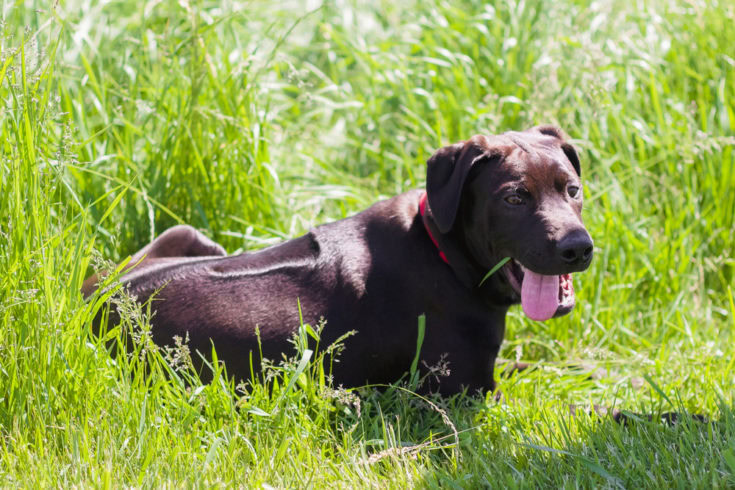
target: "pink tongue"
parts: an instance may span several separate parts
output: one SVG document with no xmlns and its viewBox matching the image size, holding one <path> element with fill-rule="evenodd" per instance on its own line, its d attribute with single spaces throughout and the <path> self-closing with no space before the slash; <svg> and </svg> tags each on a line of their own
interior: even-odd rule
<svg viewBox="0 0 735 490">
<path fill-rule="evenodd" d="M 521 291 L 521 301 L 524 312 L 529 318 L 539 321 L 544 321 L 552 317 L 555 313 L 559 305 L 558 295 L 560 282 L 559 276 L 555 275 L 541 275 L 524 268 L 524 274 Z"/>
</svg>

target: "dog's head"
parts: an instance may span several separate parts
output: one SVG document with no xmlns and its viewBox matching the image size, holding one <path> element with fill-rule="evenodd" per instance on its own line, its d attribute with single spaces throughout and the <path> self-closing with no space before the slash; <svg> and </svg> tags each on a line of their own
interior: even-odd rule
<svg viewBox="0 0 735 490">
<path fill-rule="evenodd" d="M 575 306 L 571 273 L 585 270 L 590 264 L 593 254 L 593 243 L 582 222 L 581 214 L 583 201 L 580 163 L 577 153 L 559 128 L 551 126 L 539 126 L 523 132 L 510 132 L 495 136 L 475 136 L 467 141 L 439 149 L 428 161 L 426 190 L 433 223 L 444 238 L 455 241 L 478 271 L 488 271 L 504 257 L 512 258 L 491 280 L 496 293 L 516 303 L 520 300 L 527 315 L 533 319 L 542 320 L 568 313 Z"/>
</svg>

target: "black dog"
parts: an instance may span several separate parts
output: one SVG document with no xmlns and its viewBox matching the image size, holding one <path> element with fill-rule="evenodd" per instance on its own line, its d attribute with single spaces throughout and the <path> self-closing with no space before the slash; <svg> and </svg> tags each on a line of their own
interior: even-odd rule
<svg viewBox="0 0 735 490">
<path fill-rule="evenodd" d="M 413 190 L 379 203 L 349 218 L 314 228 L 307 235 L 255 252 L 226 257 L 224 249 L 188 226 L 173 227 L 133 257 L 130 264 L 140 263 L 123 277 L 129 291 L 142 303 L 161 287 L 154 299 L 153 338 L 159 344 L 171 344 L 173 336 L 189 336 L 191 349 L 209 355 L 212 343 L 231 376 L 249 379 L 251 356 L 257 371 L 260 359 L 256 326 L 259 330 L 263 358 L 276 359 L 293 348 L 288 341 L 299 324 L 299 303 L 304 321 L 314 325 L 323 317 L 326 321 L 320 345 L 327 345 L 352 329 L 358 332 L 345 341 L 345 349 L 333 373 L 335 383 L 348 386 L 395 381 L 408 370 L 416 350 L 418 315 L 426 315 L 426 330 L 420 359 L 433 366 L 444 357 L 451 373 L 434 386 L 443 394 L 494 389 L 493 366 L 504 335 L 506 314 L 510 306 L 521 301 L 527 316 L 541 321 L 570 312 L 575 303 L 570 273 L 587 269 L 593 256 L 593 243 L 581 221 L 582 199 L 579 156 L 558 128 L 543 125 L 524 132 L 510 132 L 497 136 L 476 136 L 467 141 L 439 149 L 428 161 L 426 191 Z M 480 285 L 485 274 L 506 256 L 513 259 Z M 86 280 L 83 290 L 87 296 L 96 288 L 97 277 Z"/>
</svg>

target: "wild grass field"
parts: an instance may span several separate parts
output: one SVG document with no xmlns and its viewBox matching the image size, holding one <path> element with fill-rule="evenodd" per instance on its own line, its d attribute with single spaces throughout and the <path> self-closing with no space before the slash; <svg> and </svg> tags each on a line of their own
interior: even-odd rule
<svg viewBox="0 0 735 490">
<path fill-rule="evenodd" d="M 76 0 L 3 2 L 0 60 L 0 487 L 236 486 L 258 488 L 549 487 L 702 488 L 735 486 L 735 217 L 735 4 L 726 0 L 624 1 L 344 1 Z M 424 184 L 425 161 L 436 148 L 476 134 L 519 130 L 541 123 L 557 123 L 570 134 L 582 157 L 586 223 L 596 245 L 596 257 L 589 271 L 576 275 L 577 307 L 570 316 L 537 324 L 512 308 L 501 357 L 529 362 L 535 367 L 499 381 L 504 397 L 420 398 L 405 388 L 343 390 L 328 384 L 317 364 L 303 365 L 299 350 L 251 386 L 236 386 L 219 372 L 204 386 L 184 367 L 185 348 L 171 353 L 155 349 L 146 335 L 147 312 L 130 306 L 125 321 L 141 331 L 134 355 L 113 357 L 89 326 L 100 301 L 84 301 L 78 289 L 93 270 L 125 258 L 172 224 L 191 223 L 235 254 L 299 235 L 314 225 L 348 216 L 378 200 Z M 640 413 L 682 412 L 707 415 L 713 423 L 699 423 L 686 416 L 676 425 L 643 420 L 623 427 L 606 418 L 569 414 L 569 405 L 602 404 Z M 120 329 L 111 329 L 106 340 L 120 338 Z"/>
</svg>

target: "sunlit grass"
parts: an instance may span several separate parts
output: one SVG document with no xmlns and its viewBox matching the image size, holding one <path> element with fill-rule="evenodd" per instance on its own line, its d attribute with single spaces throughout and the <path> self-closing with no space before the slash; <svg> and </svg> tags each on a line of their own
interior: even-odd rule
<svg viewBox="0 0 735 490">
<path fill-rule="evenodd" d="M 120 2 L 75 1 L 4 6 L 0 58 L 0 299 L 0 477 L 5 486 L 152 486 L 185 484 L 293 487 L 356 486 L 546 486 L 703 487 L 735 485 L 735 424 L 732 389 L 735 378 L 735 235 L 735 46 L 732 41 L 735 7 L 729 2 L 514 2 L 343 2 L 311 5 L 264 2 Z M 237 387 L 217 368 L 213 383 L 202 385 L 186 367 L 184 351 L 160 352 L 146 339 L 147 311 L 127 302 L 126 326 L 138 332 L 132 355 L 111 357 L 108 347 L 127 339 L 113 328 L 101 339 L 90 334 L 90 322 L 102 300 L 83 301 L 78 291 L 84 278 L 105 259 L 120 260 L 175 223 L 191 223 L 233 252 L 254 249 L 301 233 L 313 225 L 347 216 L 384 197 L 424 185 L 424 163 L 435 148 L 479 133 L 521 129 L 540 123 L 558 123 L 571 135 L 582 156 L 586 223 L 596 243 L 596 258 L 589 272 L 577 275 L 578 308 L 568 317 L 541 324 L 511 310 L 502 358 L 530 362 L 534 368 L 501 380 L 503 402 L 473 398 L 422 400 L 401 388 L 338 390 L 316 363 L 307 364 L 303 345 L 252 385 Z M 645 422 L 623 427 L 590 416 L 568 417 L 569 405 L 603 404 L 638 412 L 686 411 L 707 414 L 716 424 L 682 423 L 674 427 Z"/>
</svg>

